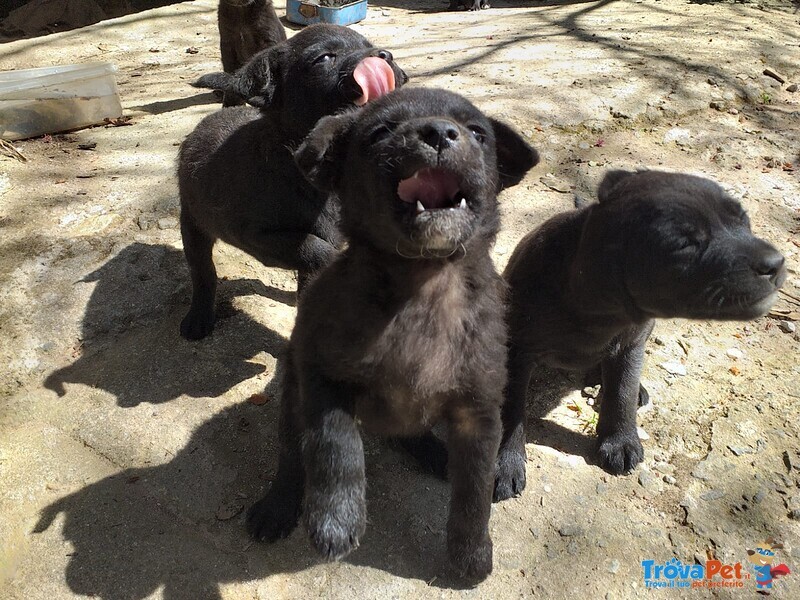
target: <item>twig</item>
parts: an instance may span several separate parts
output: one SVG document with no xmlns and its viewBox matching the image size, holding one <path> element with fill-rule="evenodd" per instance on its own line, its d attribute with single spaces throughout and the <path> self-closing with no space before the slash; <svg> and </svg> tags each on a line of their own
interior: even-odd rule
<svg viewBox="0 0 800 600">
<path fill-rule="evenodd" d="M 26 163 L 28 159 L 22 154 L 9 142 L 4 139 L 0 138 L 0 151 L 5 155 L 15 159 L 21 162 Z"/>
</svg>

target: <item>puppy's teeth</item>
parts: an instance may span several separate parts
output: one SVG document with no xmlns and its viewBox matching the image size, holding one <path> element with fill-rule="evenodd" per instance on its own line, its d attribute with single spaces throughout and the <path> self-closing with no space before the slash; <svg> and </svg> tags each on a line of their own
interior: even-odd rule
<svg viewBox="0 0 800 600">
<path fill-rule="evenodd" d="M 464 209 L 468 208 L 467 207 L 466 199 L 462 198 L 459 205 L 459 208 Z"/>
<path fill-rule="evenodd" d="M 418 200 L 416 204 L 416 208 L 418 213 L 425 211 L 425 208 L 419 200 Z"/>
</svg>

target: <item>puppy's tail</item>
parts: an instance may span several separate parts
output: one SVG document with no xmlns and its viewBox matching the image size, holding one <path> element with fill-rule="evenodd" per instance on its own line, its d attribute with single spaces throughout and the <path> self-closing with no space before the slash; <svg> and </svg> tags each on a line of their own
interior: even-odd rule
<svg viewBox="0 0 800 600">
<path fill-rule="evenodd" d="M 226 91 L 233 89 L 234 83 L 234 77 L 232 74 L 221 72 L 217 72 L 204 75 L 191 84 L 192 87 Z"/>
</svg>

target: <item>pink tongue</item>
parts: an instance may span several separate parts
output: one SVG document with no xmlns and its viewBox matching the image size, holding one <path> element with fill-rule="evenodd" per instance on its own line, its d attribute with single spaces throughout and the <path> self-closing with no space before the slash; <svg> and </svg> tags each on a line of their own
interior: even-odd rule
<svg viewBox="0 0 800 600">
<path fill-rule="evenodd" d="M 398 196 L 403 202 L 412 203 L 421 202 L 426 209 L 439 208 L 451 205 L 453 199 L 459 188 L 459 181 L 453 173 L 435 168 L 426 168 L 417 172 L 414 177 L 403 180 L 398 185 Z"/>
<path fill-rule="evenodd" d="M 378 57 L 367 57 L 358 64 L 353 74 L 356 82 L 362 90 L 362 96 L 355 101 L 356 106 L 361 106 L 365 104 L 369 101 L 379 97 L 395 89 L 395 78 L 393 70 L 386 61 Z"/>
</svg>

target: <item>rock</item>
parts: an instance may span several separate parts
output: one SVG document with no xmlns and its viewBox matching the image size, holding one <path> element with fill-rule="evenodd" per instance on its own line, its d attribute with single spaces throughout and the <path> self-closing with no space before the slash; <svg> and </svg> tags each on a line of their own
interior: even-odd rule
<svg viewBox="0 0 800 600">
<path fill-rule="evenodd" d="M 610 563 L 607 568 L 608 573 L 616 574 L 619 570 L 620 566 L 620 562 L 617 559 L 613 559 Z"/>
<path fill-rule="evenodd" d="M 158 229 L 164 230 L 177 229 L 179 225 L 178 219 L 174 217 L 166 217 L 158 219 L 157 223 Z"/>
<path fill-rule="evenodd" d="M 608 485 L 604 483 L 601 482 L 596 484 L 596 493 L 599 494 L 603 494 L 607 492 L 608 490 Z"/>
<path fill-rule="evenodd" d="M 581 394 L 585 397 L 595 399 L 599 396 L 601 386 L 599 384 L 591 387 L 584 387 Z"/>
<path fill-rule="evenodd" d="M 758 504 L 763 500 L 766 495 L 766 492 L 762 489 L 761 489 L 753 495 L 752 502 L 756 504 Z"/>
<path fill-rule="evenodd" d="M 672 362 L 667 361 L 658 365 L 669 373 L 673 375 L 684 376 L 687 374 L 686 366 L 680 363 Z"/>
<path fill-rule="evenodd" d="M 779 73 L 775 70 L 770 68 L 764 68 L 763 75 L 767 76 L 774 79 L 780 83 L 785 83 L 786 79 Z"/>
<path fill-rule="evenodd" d="M 645 441 L 650 439 L 650 437 L 642 427 L 637 427 L 637 434 L 640 440 Z"/>
<path fill-rule="evenodd" d="M 798 89 L 798 84 L 794 83 L 792 84 L 790 84 L 786 89 L 786 91 L 793 93 L 797 91 Z"/>
<path fill-rule="evenodd" d="M 571 193 L 572 189 L 569 184 L 557 178 L 550 173 L 549 173 L 544 176 L 540 177 L 540 182 L 550 189 L 557 192 L 562 193 Z"/>
<path fill-rule="evenodd" d="M 579 536 L 583 534 L 582 528 L 576 524 L 563 524 L 559 529 L 559 534 L 563 537 L 568 537 Z"/>
<path fill-rule="evenodd" d="M 752 454 L 753 450 L 749 448 L 740 446 L 728 445 L 728 449 L 736 456 L 740 456 L 746 454 Z"/>
<path fill-rule="evenodd" d="M 736 348 L 728 348 L 726 351 L 726 355 L 731 358 L 735 360 L 739 360 L 739 359 L 743 358 L 744 355 L 742 351 Z"/>
<path fill-rule="evenodd" d="M 670 475 L 664 475 L 663 480 L 666 483 L 670 485 L 675 485 L 677 480 L 674 476 Z"/>
<path fill-rule="evenodd" d="M 800 520 L 800 509 L 794 509 L 789 512 L 789 518 L 793 519 L 794 520 Z"/>
<path fill-rule="evenodd" d="M 782 457 L 785 467 L 790 474 L 793 468 L 797 469 L 800 468 L 795 460 L 792 456 L 789 451 L 784 451 Z"/>
<path fill-rule="evenodd" d="M 709 103 L 710 108 L 714 109 L 718 111 L 723 112 L 727 110 L 727 104 L 722 100 L 714 100 Z"/>
<path fill-rule="evenodd" d="M 574 555 L 578 554 L 579 550 L 577 542 L 575 540 L 571 540 L 568 544 L 567 547 L 567 553 L 574 556 Z"/>
<path fill-rule="evenodd" d="M 711 490 L 700 494 L 700 498 L 705 501 L 711 501 L 719 499 L 723 497 L 726 494 L 720 490 Z"/>
<path fill-rule="evenodd" d="M 548 484 L 545 484 L 543 487 L 543 491 L 547 493 L 549 493 L 552 491 L 552 487 Z"/>
<path fill-rule="evenodd" d="M 688 146 L 690 143 L 690 131 L 686 129 L 675 127 L 667 131 L 664 136 L 664 143 L 669 143 L 674 142 L 680 146 Z"/>
<path fill-rule="evenodd" d="M 795 333 L 796 329 L 796 325 L 791 321 L 785 320 L 780 320 L 779 323 L 779 327 L 783 332 L 791 334 Z"/>
<path fill-rule="evenodd" d="M 649 471 L 641 470 L 638 476 L 638 480 L 639 484 L 649 492 L 656 493 L 660 491 L 660 487 L 657 478 Z"/>
</svg>

